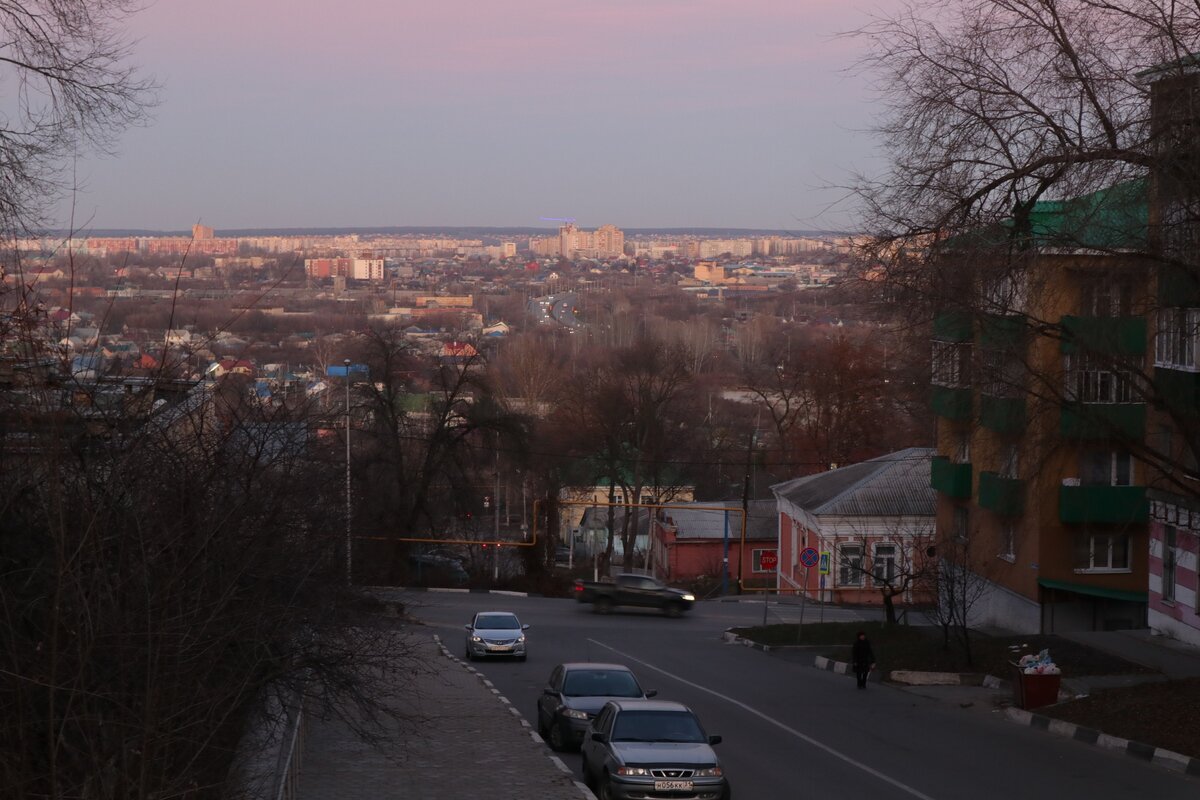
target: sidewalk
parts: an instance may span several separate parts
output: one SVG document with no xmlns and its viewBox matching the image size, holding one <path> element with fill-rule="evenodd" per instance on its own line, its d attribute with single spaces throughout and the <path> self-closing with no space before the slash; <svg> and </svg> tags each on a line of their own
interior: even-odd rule
<svg viewBox="0 0 1200 800">
<path fill-rule="evenodd" d="M 1059 634 L 1064 637 L 1093 648 L 1157 670 L 1170 679 L 1200 677 L 1200 648 L 1193 647 L 1162 636 L 1152 635 L 1148 629 L 1106 632 L 1084 632 Z"/>
<path fill-rule="evenodd" d="M 351 800 L 395 798 L 399 800 L 473 800 L 484 796 L 501 800 L 581 800 L 592 797 L 502 699 L 462 664 L 445 656 L 432 637 L 414 633 L 415 666 L 389 701 L 394 710 L 413 721 L 396 725 L 382 750 L 362 742 L 341 720 L 312 719 L 305 740 L 297 800 Z"/>
</svg>

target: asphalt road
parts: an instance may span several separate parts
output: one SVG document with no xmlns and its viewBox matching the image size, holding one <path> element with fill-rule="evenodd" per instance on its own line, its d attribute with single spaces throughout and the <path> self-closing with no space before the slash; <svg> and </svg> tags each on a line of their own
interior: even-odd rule
<svg viewBox="0 0 1200 800">
<path fill-rule="evenodd" d="M 473 594 L 412 593 L 406 598 L 411 614 L 441 636 L 454 653 L 463 651 L 464 626 L 478 610 L 511 610 L 529 625 L 529 660 L 476 662 L 502 693 L 535 725 L 536 701 L 554 664 L 564 661 L 612 661 L 630 665 L 646 688 L 659 690 L 659 698 L 682 701 L 694 709 L 710 733 L 725 737 L 717 748 L 737 799 L 860 797 L 935 800 L 994 798 L 1009 800 L 1115 800 L 1141 796 L 1169 800 L 1200 797 L 1200 783 L 1152 765 L 1006 721 L 982 708 L 965 709 L 885 685 L 858 692 L 852 679 L 811 668 L 811 660 L 793 652 L 785 657 L 723 642 L 719 634 L 729 626 L 762 622 L 761 604 L 701 603 L 689 616 L 676 620 L 641 610 L 602 616 L 570 600 Z M 564 761 L 579 772 L 579 755 L 565 754 Z M 830 609 L 826 617 L 852 618 L 853 612 Z M 795 616 L 795 609 L 780 609 L 780 615 Z"/>
</svg>

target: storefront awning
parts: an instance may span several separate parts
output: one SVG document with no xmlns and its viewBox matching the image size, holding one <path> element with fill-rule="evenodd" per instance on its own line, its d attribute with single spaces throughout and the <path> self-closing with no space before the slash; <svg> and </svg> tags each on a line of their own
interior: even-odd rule
<svg viewBox="0 0 1200 800">
<path fill-rule="evenodd" d="M 1148 593 L 1124 590 L 1113 589 L 1044 578 L 1038 578 L 1038 584 L 1045 588 L 1069 592 L 1108 599 L 1137 603 L 1148 603 Z"/>
</svg>

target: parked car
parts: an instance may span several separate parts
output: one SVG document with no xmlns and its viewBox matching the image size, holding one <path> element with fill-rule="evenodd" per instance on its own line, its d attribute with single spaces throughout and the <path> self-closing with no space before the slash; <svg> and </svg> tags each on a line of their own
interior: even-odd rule
<svg viewBox="0 0 1200 800">
<path fill-rule="evenodd" d="M 527 658 L 528 652 L 525 632 L 531 627 L 527 624 L 521 624 L 516 615 L 510 612 L 479 612 L 473 618 L 472 622 L 464 626 L 466 630 L 465 657 L 469 660 L 488 657 L 508 656 L 524 662 Z"/>
<path fill-rule="evenodd" d="M 555 751 L 578 748 L 590 722 L 610 698 L 648 698 L 656 695 L 655 691 L 645 691 L 629 668 L 621 664 L 581 662 L 559 664 L 553 669 L 537 705 L 537 727 L 539 733 Z"/>
<path fill-rule="evenodd" d="M 647 800 L 651 798 L 687 798 L 691 800 L 730 800 L 730 787 L 712 746 L 720 742 L 722 737 L 708 735 L 693 712 L 683 704 L 653 700 L 622 700 L 609 700 L 588 729 L 582 744 L 584 782 L 595 789 L 600 800 Z"/>
<path fill-rule="evenodd" d="M 414 584 L 426 586 L 430 585 L 461 586 L 469 582 L 470 576 L 464 568 L 460 560 L 446 556 L 423 554 L 416 554 L 408 556 L 409 578 Z"/>
<path fill-rule="evenodd" d="M 617 574 L 613 581 L 595 581 L 575 580 L 574 595 L 578 603 L 593 603 L 593 610 L 598 613 L 609 613 L 617 606 L 634 606 L 659 608 L 670 617 L 678 617 L 693 606 L 695 598 L 691 593 L 669 587 L 654 577 L 628 573 Z"/>
</svg>

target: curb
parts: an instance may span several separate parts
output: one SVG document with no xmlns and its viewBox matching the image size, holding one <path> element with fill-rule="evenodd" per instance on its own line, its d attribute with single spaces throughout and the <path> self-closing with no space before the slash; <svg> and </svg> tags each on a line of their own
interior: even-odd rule
<svg viewBox="0 0 1200 800">
<path fill-rule="evenodd" d="M 1004 709 L 1005 716 L 1009 721 L 1043 730 L 1066 738 L 1120 752 L 1144 762 L 1149 762 L 1186 775 L 1200 777 L 1200 758 L 1191 757 L 1142 743 L 1116 737 L 1085 727 L 1015 708 Z"/>
<path fill-rule="evenodd" d="M 520 723 L 522 727 L 527 731 L 534 742 L 545 746 L 545 742 L 525 717 L 494 685 L 482 672 L 451 653 L 442 641 L 440 636 L 435 634 L 432 638 L 445 658 L 458 664 L 471 673 L 495 696 Z M 572 777 L 574 784 L 580 791 L 585 800 L 597 800 L 596 795 L 584 784 L 575 778 L 572 770 L 560 758 L 550 753 L 548 757 L 552 764 L 561 771 Z"/>
<path fill-rule="evenodd" d="M 726 630 L 722 634 L 723 641 L 728 644 L 738 644 L 743 646 L 761 650 L 765 652 L 769 652 L 773 649 L 778 649 L 768 645 L 764 645 L 739 636 L 730 630 Z"/>
<path fill-rule="evenodd" d="M 366 586 L 358 588 L 368 592 L 381 591 L 426 592 L 430 593 L 487 594 L 516 597 L 529 597 L 531 593 L 518 591 L 502 590 L 475 589 L 464 587 L 426 587 L 418 586 L 414 587 L 394 586 Z"/>
</svg>

